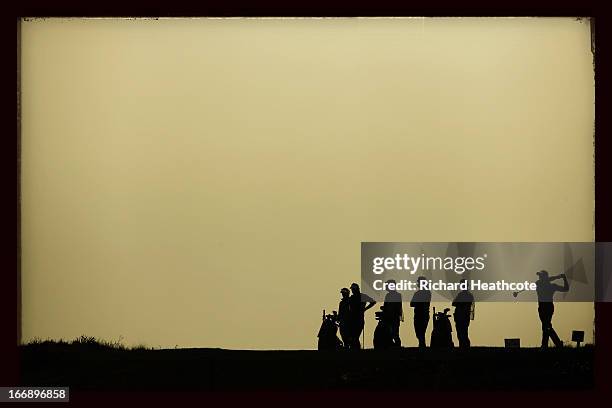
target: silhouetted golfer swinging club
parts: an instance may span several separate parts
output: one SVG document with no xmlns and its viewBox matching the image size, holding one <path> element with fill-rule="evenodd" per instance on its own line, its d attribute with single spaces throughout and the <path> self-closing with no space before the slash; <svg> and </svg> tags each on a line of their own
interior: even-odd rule
<svg viewBox="0 0 612 408">
<path fill-rule="evenodd" d="M 549 338 L 552 339 L 556 347 L 562 347 L 563 343 L 552 326 L 552 317 L 554 313 L 554 307 L 553 298 L 555 292 L 569 292 L 569 283 L 565 274 L 550 276 L 547 271 L 542 270 L 536 273 L 538 277 L 536 290 L 538 298 L 538 312 L 540 320 L 542 324 L 542 337 L 541 348 L 548 348 L 548 344 Z M 552 283 L 553 280 L 563 279 L 564 285 L 562 286 Z M 524 290 L 513 292 L 515 298 Z"/>
</svg>

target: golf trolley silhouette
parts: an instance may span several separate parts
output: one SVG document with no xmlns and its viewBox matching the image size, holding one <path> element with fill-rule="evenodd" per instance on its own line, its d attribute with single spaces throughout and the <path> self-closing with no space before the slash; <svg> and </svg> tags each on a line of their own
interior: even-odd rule
<svg viewBox="0 0 612 408">
<path fill-rule="evenodd" d="M 378 322 L 376 327 L 374 331 L 374 335 L 373 342 L 374 348 L 379 350 L 392 348 L 393 344 L 391 327 L 388 320 L 389 320 L 384 311 L 384 306 L 380 306 L 380 311 L 375 312 L 375 318 Z"/>
<path fill-rule="evenodd" d="M 337 337 L 338 327 L 338 315 L 336 311 L 333 311 L 332 314 L 325 314 L 325 310 L 323 310 L 322 324 L 318 333 L 318 350 L 339 350 L 343 348 L 343 342 Z"/>
<path fill-rule="evenodd" d="M 452 329 L 450 319 L 450 314 L 448 316 L 449 308 L 445 308 L 443 312 L 436 312 L 435 306 L 433 309 L 433 330 L 431 336 L 430 347 L 435 348 L 450 348 L 455 347 L 452 338 Z"/>
</svg>

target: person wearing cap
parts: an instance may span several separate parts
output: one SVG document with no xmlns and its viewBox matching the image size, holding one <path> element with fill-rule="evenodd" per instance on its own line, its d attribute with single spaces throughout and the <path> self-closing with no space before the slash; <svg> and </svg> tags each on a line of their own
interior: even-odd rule
<svg viewBox="0 0 612 408">
<path fill-rule="evenodd" d="M 350 287 L 352 294 L 349 298 L 349 313 L 350 341 L 349 348 L 353 350 L 357 350 L 361 348 L 359 337 L 360 337 L 365 325 L 365 320 L 364 316 L 365 312 L 376 304 L 376 301 L 368 295 L 360 292 L 359 284 L 353 282 Z"/>
<path fill-rule="evenodd" d="M 340 332 L 341 337 L 345 348 L 349 348 L 351 343 L 349 322 L 349 310 L 350 306 L 349 301 L 349 296 L 350 292 L 348 288 L 342 288 L 340 292 L 342 297 L 339 304 L 338 311 L 338 317 Z"/>
<path fill-rule="evenodd" d="M 468 333 L 471 316 L 472 305 L 474 301 L 473 294 L 467 289 L 459 292 L 451 304 L 455 307 L 455 310 L 453 316 L 455 323 L 456 330 L 460 348 L 469 348 L 471 344 Z M 460 283 L 464 284 L 467 280 L 461 278 Z"/>
<path fill-rule="evenodd" d="M 554 313 L 554 307 L 553 298 L 555 292 L 569 292 L 569 284 L 565 274 L 550 277 L 547 271 L 543 270 L 536 273 L 538 277 L 536 284 L 536 291 L 538 298 L 538 312 L 540 320 L 542 324 L 542 337 L 541 348 L 548 348 L 549 337 L 557 347 L 562 347 L 563 344 L 552 326 L 552 317 Z M 552 281 L 562 278 L 565 284 L 562 286 L 552 283 Z"/>
</svg>

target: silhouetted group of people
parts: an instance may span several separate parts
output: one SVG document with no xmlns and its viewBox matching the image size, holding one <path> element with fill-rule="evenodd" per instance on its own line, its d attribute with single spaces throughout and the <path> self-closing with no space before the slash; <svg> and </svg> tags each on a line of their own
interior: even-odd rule
<svg viewBox="0 0 612 408">
<path fill-rule="evenodd" d="M 373 298 L 361 292 L 358 284 L 354 283 L 349 288 L 342 288 L 338 314 L 334 318 L 338 323 L 344 348 L 351 350 L 362 349 L 360 338 L 363 332 L 365 323 L 365 312 L 377 303 Z M 550 277 L 546 271 L 537 272 L 536 290 L 538 298 L 538 312 L 542 327 L 542 348 L 547 348 L 550 338 L 557 347 L 564 345 L 551 325 L 554 311 L 553 296 L 555 292 L 568 292 L 569 285 L 565 274 Z M 386 285 L 387 291 L 381 311 L 375 313 L 379 324 L 377 332 L 383 331 L 389 347 L 401 348 L 401 339 L 399 333 L 400 325 L 404 318 L 402 295 L 395 288 L 395 281 L 389 280 Z M 469 326 L 474 317 L 474 296 L 469 290 L 465 289 L 458 292 L 452 302 L 454 308 L 453 319 L 460 348 L 469 348 L 471 344 L 469 336 Z M 427 348 L 426 333 L 430 319 L 431 290 L 419 289 L 414 294 L 410 302 L 414 312 L 413 325 L 419 348 Z M 434 313 L 434 331 L 432 335 L 431 345 L 448 345 L 453 346 L 449 319 L 445 313 L 451 309 L 445 309 L 443 313 Z M 433 339 L 443 329 L 446 340 L 441 343 L 439 339 Z M 421 281 L 427 279 L 421 275 L 417 280 L 417 287 L 422 288 Z M 558 279 L 564 279 L 563 287 L 551 282 Z M 463 278 L 460 283 L 466 283 Z M 375 348 L 377 331 L 375 333 Z"/>
<path fill-rule="evenodd" d="M 377 303 L 370 296 L 362 293 L 361 292 L 358 284 L 354 283 L 350 286 L 350 291 L 346 288 L 341 288 L 341 299 L 338 312 L 338 319 L 341 337 L 345 348 L 355 350 L 361 348 L 361 344 L 359 339 L 363 331 L 365 324 L 365 311 L 372 307 Z"/>
<path fill-rule="evenodd" d="M 361 349 L 360 338 L 363 332 L 365 323 L 365 312 L 374 306 L 377 302 L 368 295 L 361 292 L 358 284 L 354 283 L 349 288 L 342 288 L 340 292 L 342 297 L 340 301 L 337 319 L 343 344 L 346 349 L 352 350 Z M 387 292 L 380 312 L 376 312 L 377 320 L 382 321 L 391 347 L 401 348 L 400 325 L 404 320 L 403 302 L 401 293 L 394 289 L 395 280 L 388 280 Z M 418 342 L 419 347 L 427 347 L 426 333 L 430 318 L 431 290 L 420 289 L 414 293 L 410 305 L 414 310 L 414 329 Z M 474 300 L 473 296 L 468 290 L 460 291 L 453 302 L 455 309 L 454 318 L 460 347 L 470 347 L 468 332 L 471 311 Z M 420 281 L 427 278 L 419 277 L 416 282 L 420 287 Z"/>
<path fill-rule="evenodd" d="M 474 302 L 474 298 L 472 294 L 469 290 L 462 290 L 456 296 L 452 303 L 455 308 L 453 316 L 460 347 L 465 348 L 470 347 L 470 342 L 468 333 L 470 321 L 473 317 L 472 313 Z M 421 289 L 414 293 L 410 305 L 414 310 L 414 329 L 418 342 L 418 346 L 422 348 L 426 347 L 426 333 L 430 319 L 431 290 Z M 421 282 L 427 278 L 421 276 L 417 280 L 418 287 L 421 287 Z M 445 317 L 445 312 L 440 316 Z M 462 278 L 461 283 L 466 281 Z"/>
</svg>

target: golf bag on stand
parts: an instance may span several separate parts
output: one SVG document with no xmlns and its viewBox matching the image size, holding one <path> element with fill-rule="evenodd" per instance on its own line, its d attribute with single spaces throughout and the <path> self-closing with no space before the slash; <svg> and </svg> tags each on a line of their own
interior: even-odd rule
<svg viewBox="0 0 612 408">
<path fill-rule="evenodd" d="M 430 348 L 451 348 L 455 346 L 452 339 L 452 328 L 449 315 L 447 313 L 451 309 L 447 308 L 443 310 L 445 311 L 436 313 L 434 306 L 433 311 L 433 330 L 431 336 Z"/>
<path fill-rule="evenodd" d="M 325 314 L 325 310 L 323 310 L 323 320 L 318 335 L 318 350 L 338 350 L 342 349 L 343 345 L 342 341 L 337 337 L 338 327 L 338 316 L 336 310 L 331 314 Z"/>
<path fill-rule="evenodd" d="M 389 325 L 388 318 L 385 318 L 384 307 L 385 306 L 381 306 L 381 311 L 375 312 L 375 318 L 378 322 L 374 332 L 374 336 L 373 341 L 374 349 L 390 349 L 393 345 L 391 326 Z"/>
</svg>

